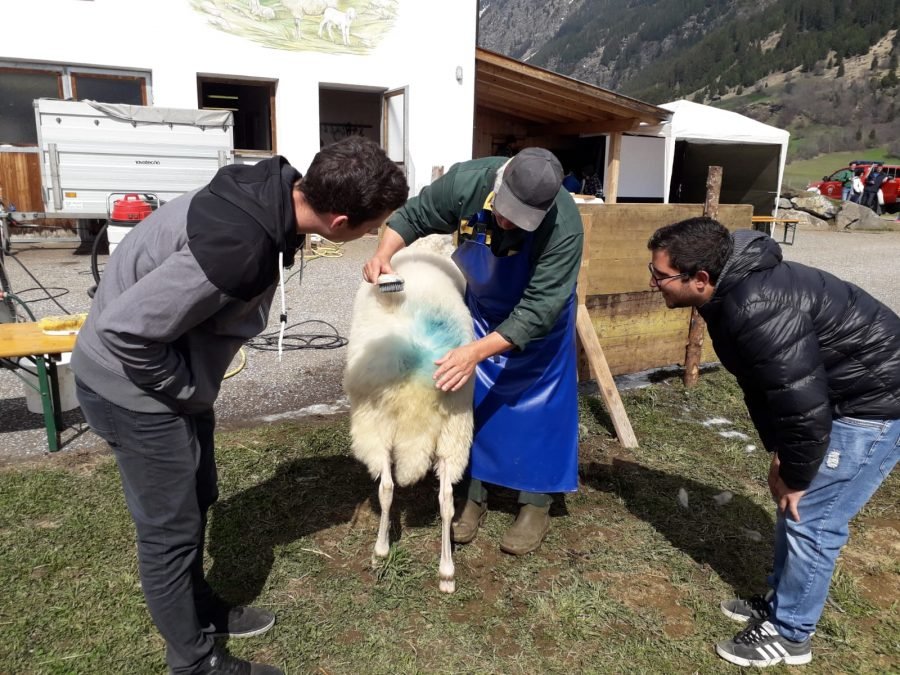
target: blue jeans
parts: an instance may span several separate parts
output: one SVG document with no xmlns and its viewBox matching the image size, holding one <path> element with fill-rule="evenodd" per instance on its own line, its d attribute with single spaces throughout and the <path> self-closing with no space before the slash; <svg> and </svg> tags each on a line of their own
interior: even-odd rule
<svg viewBox="0 0 900 675">
<path fill-rule="evenodd" d="M 799 503 L 800 523 L 780 515 L 776 524 L 774 567 L 768 583 L 775 592 L 771 602 L 771 621 L 781 635 L 789 640 L 803 641 L 813 633 L 823 610 L 838 554 L 848 539 L 848 523 L 864 506 L 900 459 L 900 420 L 886 421 L 857 419 L 844 417 L 833 420 L 829 447 L 815 477 Z"/>
<path fill-rule="evenodd" d="M 850 187 L 843 187 L 842 190 L 842 201 L 849 201 L 852 193 L 852 188 Z"/>
</svg>

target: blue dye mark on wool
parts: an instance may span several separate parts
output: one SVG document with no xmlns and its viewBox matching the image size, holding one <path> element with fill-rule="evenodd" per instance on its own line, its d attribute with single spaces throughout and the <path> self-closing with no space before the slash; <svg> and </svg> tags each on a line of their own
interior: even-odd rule
<svg viewBox="0 0 900 675">
<path fill-rule="evenodd" d="M 413 350 L 418 358 L 415 369 L 415 375 L 424 377 L 430 380 L 436 368 L 434 361 L 444 356 L 447 352 L 468 342 L 468 338 L 465 327 L 459 325 L 457 320 L 434 307 L 427 307 L 415 312 L 411 337 L 413 345 Z"/>
</svg>

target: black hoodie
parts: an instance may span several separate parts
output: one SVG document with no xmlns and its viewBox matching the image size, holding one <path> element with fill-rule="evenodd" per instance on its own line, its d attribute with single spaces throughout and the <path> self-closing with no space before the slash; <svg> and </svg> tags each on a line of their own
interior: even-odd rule
<svg viewBox="0 0 900 675">
<path fill-rule="evenodd" d="M 242 344 L 264 330 L 279 275 L 278 258 L 282 252 L 285 267 L 291 265 L 300 242 L 292 201 L 292 186 L 301 176 L 283 157 L 274 157 L 254 165 L 233 165 L 222 168 L 207 186 L 167 203 L 141 222 L 123 240 L 107 264 L 86 322 L 80 332 L 71 364 L 77 377 L 98 394 L 122 407 L 141 412 L 195 412 L 212 408 L 225 371 Z"/>
<path fill-rule="evenodd" d="M 723 365 L 735 375 L 745 395 L 748 410 L 766 448 L 779 453 L 782 480 L 793 489 L 807 489 L 828 447 L 832 420 L 840 416 L 868 419 L 900 419 L 900 317 L 860 288 L 826 272 L 797 263 L 783 262 L 779 245 L 762 233 L 742 230 L 734 233 L 734 250 L 717 282 L 712 299 L 698 310 L 707 323 L 715 350 Z"/>
</svg>

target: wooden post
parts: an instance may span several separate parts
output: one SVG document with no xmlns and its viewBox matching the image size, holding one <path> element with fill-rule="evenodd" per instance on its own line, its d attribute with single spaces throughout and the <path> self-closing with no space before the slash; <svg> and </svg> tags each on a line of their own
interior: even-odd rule
<svg viewBox="0 0 900 675">
<path fill-rule="evenodd" d="M 592 229 L 593 215 L 589 213 L 581 212 L 584 233 L 582 258 L 577 283 L 576 291 L 577 308 L 585 304 L 588 285 L 588 268 L 590 261 L 590 248 L 589 244 Z M 585 350 L 580 340 L 577 340 L 577 371 L 579 381 L 587 381 L 591 379 L 590 367 Z"/>
<path fill-rule="evenodd" d="M 614 132 L 608 135 L 609 141 L 608 161 L 605 176 L 605 203 L 612 204 L 617 203 L 621 149 L 622 136 L 622 132 Z"/>
<path fill-rule="evenodd" d="M 705 330 L 706 326 L 696 307 L 692 308 L 688 338 L 685 355 L 685 370 L 683 380 L 685 387 L 693 387 L 699 379 L 699 370 Z M 718 218 L 719 202 L 723 170 L 721 166 L 709 166 L 706 188 L 706 197 L 704 205 L 704 216 Z"/>
<path fill-rule="evenodd" d="M 590 261 L 590 237 L 594 218 L 589 213 L 581 212 L 584 231 L 583 256 L 577 284 L 576 299 L 576 329 L 579 379 L 586 382 L 592 374 L 597 383 L 603 400 L 611 419 L 620 444 L 627 448 L 637 448 L 638 443 L 620 397 L 585 303 L 588 285 L 588 269 Z"/>
</svg>

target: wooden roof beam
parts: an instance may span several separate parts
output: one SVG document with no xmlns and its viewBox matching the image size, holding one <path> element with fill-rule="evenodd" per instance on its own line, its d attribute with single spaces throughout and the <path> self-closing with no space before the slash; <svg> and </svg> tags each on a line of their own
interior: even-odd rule
<svg viewBox="0 0 900 675">
<path fill-rule="evenodd" d="M 541 127 L 540 131 L 547 134 L 558 135 L 587 134 L 596 134 L 620 132 L 625 132 L 635 129 L 639 126 L 640 122 L 637 118 L 594 120 L 586 122 L 572 122 Z"/>
<path fill-rule="evenodd" d="M 655 120 L 657 123 L 671 118 L 671 113 L 655 106 L 564 76 L 533 66 L 528 65 L 480 48 L 476 48 L 476 72 L 480 65 L 497 68 L 515 75 L 533 80 L 538 80 L 552 86 L 562 86 L 572 91 L 576 91 L 614 106 L 631 110 L 643 121 Z"/>
<path fill-rule="evenodd" d="M 558 118 L 549 116 L 546 112 L 533 112 L 520 107 L 496 102 L 487 102 L 479 98 L 477 105 L 479 107 L 503 113 L 520 119 L 527 124 L 532 124 L 534 123 L 543 124 L 560 123 Z"/>
<path fill-rule="evenodd" d="M 506 79 L 487 75 L 479 78 L 476 96 L 483 96 L 508 95 L 517 98 L 527 97 L 539 102 L 547 107 L 564 107 L 564 109 L 577 111 L 589 116 L 596 116 L 598 112 L 615 115 L 615 111 L 610 111 L 608 107 L 581 95 L 573 95 L 568 92 L 545 88 L 526 83 L 511 82 Z M 633 113 L 629 112 L 627 117 L 635 117 Z"/>
<path fill-rule="evenodd" d="M 592 101 L 595 106 L 621 117 L 636 117 L 640 120 L 654 125 L 671 118 L 671 113 L 663 109 L 560 75 L 502 57 L 503 62 L 488 61 L 482 58 L 483 50 L 479 50 L 476 59 L 476 79 L 492 77 L 508 81 L 512 87 L 536 87 L 537 82 L 541 83 L 543 92 L 549 90 L 560 92 L 562 96 L 586 98 Z"/>
</svg>

